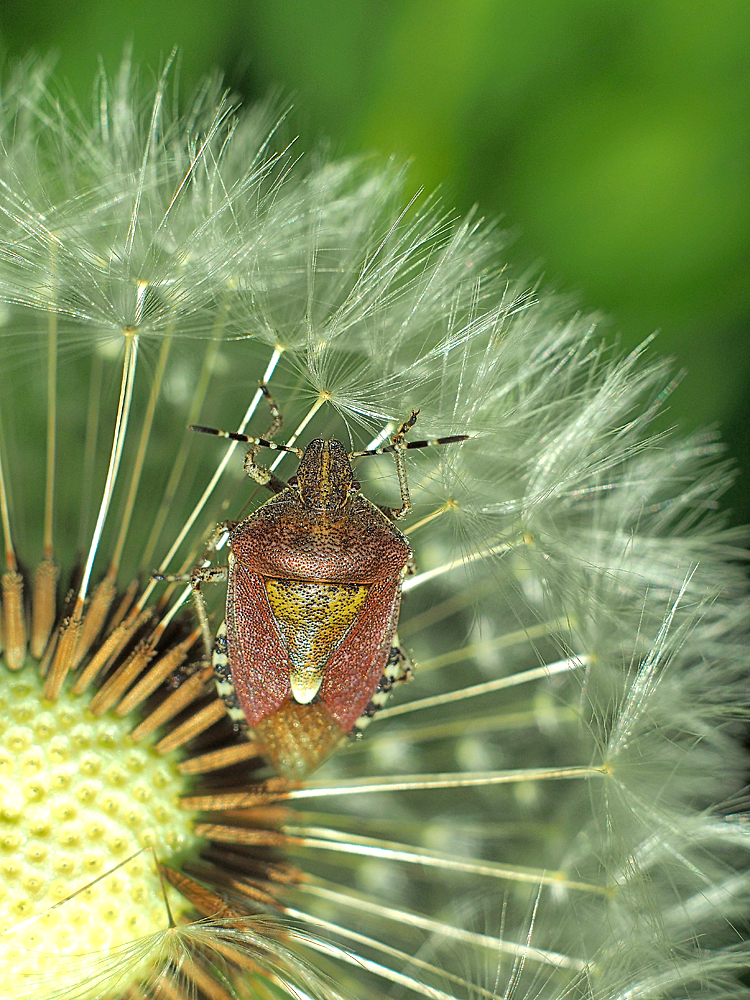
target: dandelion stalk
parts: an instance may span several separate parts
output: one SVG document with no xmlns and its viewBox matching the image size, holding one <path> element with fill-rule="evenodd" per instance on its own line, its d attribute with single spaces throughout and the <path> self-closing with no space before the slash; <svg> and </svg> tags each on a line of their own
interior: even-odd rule
<svg viewBox="0 0 750 1000">
<path fill-rule="evenodd" d="M 44 505 L 44 542 L 43 557 L 35 572 L 34 583 L 33 616 L 30 640 L 30 651 L 38 660 L 43 656 L 54 623 L 56 603 L 56 592 L 59 570 L 54 561 L 53 530 L 54 506 L 54 491 L 56 460 L 57 394 L 57 315 L 50 311 L 49 323 L 47 385 L 47 446 Z"/>
<path fill-rule="evenodd" d="M 74 664 L 83 621 L 83 612 L 94 562 L 96 557 L 120 464 L 129 418 L 136 364 L 138 341 L 135 331 L 131 330 L 125 332 L 125 352 L 123 362 L 121 387 L 107 477 L 97 518 L 78 593 L 71 614 L 63 623 L 45 686 L 45 697 L 50 700 L 56 700 L 66 675 Z"/>
<path fill-rule="evenodd" d="M 27 639 L 23 601 L 23 579 L 19 571 L 11 530 L 11 524 L 2 455 L 0 455 L 0 517 L 2 522 L 5 545 L 5 571 L 2 576 L 3 618 L 3 639 L 7 664 L 11 670 L 18 670 L 23 666 L 26 656 L 26 643 Z"/>
</svg>

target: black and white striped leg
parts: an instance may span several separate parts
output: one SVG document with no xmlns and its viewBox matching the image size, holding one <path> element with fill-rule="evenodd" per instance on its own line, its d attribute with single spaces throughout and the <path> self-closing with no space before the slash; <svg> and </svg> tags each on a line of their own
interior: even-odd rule
<svg viewBox="0 0 750 1000">
<path fill-rule="evenodd" d="M 209 583 L 226 582 L 228 578 L 228 566 L 215 567 L 206 564 L 208 560 L 204 560 L 203 564 L 199 564 L 188 574 L 171 575 L 153 574 L 153 579 L 168 582 L 190 582 L 194 606 L 202 636 L 206 660 L 210 660 L 212 655 L 213 641 L 206 603 L 201 590 L 203 583 Z M 220 527 L 223 531 L 223 526 L 218 526 L 217 533 Z"/>
<path fill-rule="evenodd" d="M 414 409 L 408 419 L 402 423 L 398 430 L 393 436 L 389 444 L 367 450 L 350 452 L 348 458 L 353 459 L 372 455 L 393 454 L 396 468 L 401 498 L 401 506 L 397 508 L 388 507 L 379 505 L 379 509 L 391 520 L 398 520 L 406 516 L 411 511 L 411 502 L 405 465 L 403 456 L 405 451 L 465 441 L 470 436 L 466 434 L 426 439 L 414 442 L 406 442 L 406 435 L 417 421 L 419 411 Z"/>
<path fill-rule="evenodd" d="M 258 464 L 255 459 L 260 445 L 254 443 L 246 453 L 243 468 L 247 475 L 274 493 L 278 493 L 286 487 L 286 482 L 278 478 L 267 468 Z M 270 443 L 283 426 L 283 415 L 265 383 L 260 383 L 259 387 L 265 398 L 271 413 L 272 423 L 262 436 L 263 440 Z"/>
<path fill-rule="evenodd" d="M 266 383 L 260 383 L 259 387 L 265 398 L 270 410 L 272 420 L 271 424 L 262 437 L 271 442 L 275 436 L 283 427 L 284 422 L 283 415 L 273 396 L 271 394 Z"/>
<path fill-rule="evenodd" d="M 356 737 L 364 730 L 378 711 L 384 707 L 388 700 L 394 685 L 409 681 L 413 674 L 413 665 L 404 651 L 398 644 L 398 637 L 394 635 L 394 643 L 391 647 L 384 671 L 377 688 L 366 708 L 353 727 L 352 734 Z"/>
<path fill-rule="evenodd" d="M 237 731 L 247 732 L 249 728 L 244 714 L 239 704 L 232 679 L 227 647 L 226 628 L 226 622 L 222 622 L 217 632 L 212 657 L 215 683 L 218 695 L 224 703 L 229 717 Z"/>
</svg>

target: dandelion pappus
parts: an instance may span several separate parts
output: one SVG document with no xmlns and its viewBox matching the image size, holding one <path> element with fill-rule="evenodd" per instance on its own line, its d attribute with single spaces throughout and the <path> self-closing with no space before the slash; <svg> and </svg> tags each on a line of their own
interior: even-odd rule
<svg viewBox="0 0 750 1000">
<path fill-rule="evenodd" d="M 349 453 L 337 439 L 311 441 L 303 451 L 269 440 L 281 425 L 280 415 L 264 386 L 275 419 L 268 437 L 260 438 L 194 425 L 194 430 L 250 444 L 244 463 L 245 472 L 276 495 L 239 523 L 217 527 L 216 538 L 228 529 L 229 558 L 227 567 L 197 567 L 190 576 L 200 619 L 208 625 L 200 589 L 204 582 L 228 580 L 226 617 L 215 638 L 213 661 L 217 688 L 233 721 L 244 729 L 250 729 L 280 773 L 298 778 L 315 769 L 348 733 L 364 725 L 387 698 L 393 683 L 407 679 L 410 671 L 396 638 L 402 580 L 413 557 L 410 544 L 394 522 L 412 509 L 402 452 L 412 449 L 464 441 L 468 434 L 406 443 L 405 435 L 418 419 L 415 410 L 386 446 Z M 399 509 L 378 506 L 362 495 L 351 465 L 353 458 L 393 453 L 402 497 Z M 300 458 L 296 475 L 285 483 L 254 461 L 260 447 L 291 452 Z"/>
</svg>

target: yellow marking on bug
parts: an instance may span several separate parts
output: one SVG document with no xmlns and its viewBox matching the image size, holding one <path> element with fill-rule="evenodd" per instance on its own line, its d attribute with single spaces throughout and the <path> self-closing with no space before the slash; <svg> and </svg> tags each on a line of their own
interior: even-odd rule
<svg viewBox="0 0 750 1000">
<path fill-rule="evenodd" d="M 321 499 L 324 503 L 329 501 L 334 494 L 334 484 L 332 483 L 331 466 L 331 456 L 329 448 L 324 447 L 320 456 L 320 484 L 319 486 Z"/>
<path fill-rule="evenodd" d="M 322 682 L 325 664 L 354 621 L 362 606 L 369 590 L 368 586 L 340 584 L 324 584 L 276 579 L 267 579 L 265 583 L 270 606 L 281 632 L 291 661 L 290 680 L 294 700 L 300 704 L 309 704 L 317 693 Z"/>
</svg>

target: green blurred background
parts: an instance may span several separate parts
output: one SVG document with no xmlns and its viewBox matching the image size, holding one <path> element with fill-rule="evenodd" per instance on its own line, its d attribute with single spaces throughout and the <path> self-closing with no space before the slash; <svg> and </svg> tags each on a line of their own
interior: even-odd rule
<svg viewBox="0 0 750 1000">
<path fill-rule="evenodd" d="M 601 309 L 628 349 L 657 329 L 659 351 L 672 354 L 689 375 L 671 401 L 667 419 L 691 428 L 717 423 L 740 465 L 750 467 L 750 399 L 747 391 L 750 351 L 750 3 L 686 0 L 329 0 L 137 0 L 107 4 L 90 0 L 1 0 L 0 47 L 10 60 L 30 50 L 59 52 L 58 75 L 85 102 L 100 54 L 114 71 L 129 40 L 136 58 L 158 69 L 175 43 L 181 48 L 181 87 L 187 94 L 203 72 L 221 66 L 231 87 L 247 101 L 274 91 L 296 104 L 293 126 L 305 150 L 325 136 L 334 155 L 369 150 L 411 158 L 413 186 L 440 187 L 445 201 L 464 211 L 477 203 L 485 216 L 499 216 L 517 236 L 512 255 L 517 267 L 534 266 L 555 289 L 575 292 L 582 307 Z M 750 476 L 745 472 L 729 496 L 735 521 L 750 520 Z"/>
</svg>

